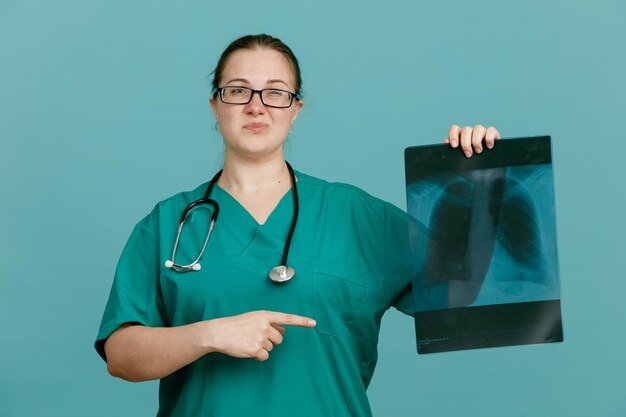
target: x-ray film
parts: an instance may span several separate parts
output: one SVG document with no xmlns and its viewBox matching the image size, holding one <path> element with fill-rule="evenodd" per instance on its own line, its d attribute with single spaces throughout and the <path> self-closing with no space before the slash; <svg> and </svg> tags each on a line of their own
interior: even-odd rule
<svg viewBox="0 0 626 417">
<path fill-rule="evenodd" d="M 550 136 L 500 140 L 493 149 L 467 158 L 458 150 L 445 145 L 410 147 L 405 150 L 407 197 L 412 258 L 414 270 L 413 295 L 418 354 L 489 347 L 556 342 L 563 341 L 560 301 L 560 292 L 556 237 L 554 189 Z"/>
</svg>

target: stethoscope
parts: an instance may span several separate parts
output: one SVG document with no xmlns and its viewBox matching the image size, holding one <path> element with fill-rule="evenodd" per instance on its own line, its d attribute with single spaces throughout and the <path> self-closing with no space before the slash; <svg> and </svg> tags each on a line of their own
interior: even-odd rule
<svg viewBox="0 0 626 417">
<path fill-rule="evenodd" d="M 200 260 L 206 248 L 219 213 L 219 204 L 214 200 L 209 198 L 214 187 L 224 170 L 220 170 L 211 180 L 205 193 L 204 197 L 189 204 L 183 211 L 178 229 L 177 234 L 172 253 L 171 260 L 165 260 L 165 267 L 170 268 L 178 272 L 198 271 L 201 270 Z M 186 265 L 176 264 L 175 258 L 183 227 L 188 215 L 192 210 L 201 205 L 210 205 L 214 209 L 211 215 L 209 228 L 200 253 L 194 261 Z M 285 162 L 290 175 L 293 198 L 294 212 L 289 232 L 285 244 L 281 264 L 273 268 L 269 273 L 269 278 L 275 282 L 284 282 L 290 280 L 295 274 L 295 270 L 286 265 L 289 249 L 297 221 L 299 212 L 299 201 L 295 176 L 291 166 L 286 160 Z"/>
</svg>

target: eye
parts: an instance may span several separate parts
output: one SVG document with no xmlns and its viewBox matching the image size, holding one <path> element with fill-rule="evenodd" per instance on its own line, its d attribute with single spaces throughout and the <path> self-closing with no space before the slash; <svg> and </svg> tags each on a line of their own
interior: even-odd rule
<svg viewBox="0 0 626 417">
<path fill-rule="evenodd" d="M 279 98 L 287 96 L 288 94 L 287 92 L 280 90 L 267 90 L 267 93 L 268 97 L 273 98 Z"/>
<path fill-rule="evenodd" d="M 232 87 L 228 89 L 228 92 L 232 95 L 236 95 L 234 96 L 241 95 L 246 95 L 247 93 L 247 89 L 238 87 Z"/>
</svg>

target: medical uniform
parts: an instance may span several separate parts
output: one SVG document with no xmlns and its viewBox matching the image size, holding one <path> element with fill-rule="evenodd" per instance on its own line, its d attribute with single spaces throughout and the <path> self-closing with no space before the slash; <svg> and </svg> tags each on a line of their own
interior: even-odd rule
<svg viewBox="0 0 626 417">
<path fill-rule="evenodd" d="M 392 305 L 411 315 L 409 251 L 406 214 L 394 206 L 373 197 L 353 186 L 331 183 L 297 172 L 300 212 L 287 263 L 297 273 L 291 281 L 280 284 L 269 281 L 268 272 L 279 263 L 293 215 L 292 190 L 285 195 L 262 226 L 228 193 L 216 185 L 210 196 L 220 204 L 219 216 L 201 262 L 202 270 L 180 273 L 164 267 L 164 261 L 170 258 L 181 213 L 189 203 L 202 197 L 208 185 L 174 196 L 158 204 L 151 213 L 136 225 L 121 256 L 96 343 L 96 349 L 104 359 L 104 341 L 124 323 L 139 323 L 146 326 L 176 326 L 258 310 L 270 310 L 312 317 L 318 322 L 315 328 L 287 327 L 283 343 L 274 347 L 267 361 L 235 358 L 219 353 L 210 353 L 161 380 L 159 416 L 228 417 L 250 416 L 269 417 L 316 417 L 371 416 L 366 391 L 377 360 L 377 342 L 382 314 Z M 186 224 L 176 258 L 177 263 L 190 263 L 197 256 L 207 232 L 207 213 L 198 210 Z"/>
</svg>

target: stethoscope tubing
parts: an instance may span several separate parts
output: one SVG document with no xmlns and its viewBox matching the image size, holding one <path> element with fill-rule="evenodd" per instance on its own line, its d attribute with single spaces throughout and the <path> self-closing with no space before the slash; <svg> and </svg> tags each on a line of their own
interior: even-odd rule
<svg viewBox="0 0 626 417">
<path fill-rule="evenodd" d="M 166 267 L 171 268 L 177 272 L 187 272 L 191 270 L 197 271 L 201 269 L 200 260 L 204 253 L 218 217 L 219 211 L 219 205 L 217 201 L 210 198 L 210 194 L 221 175 L 224 170 L 219 170 L 211 180 L 203 197 L 189 204 L 184 210 L 181 216 L 176 238 L 172 252 L 171 260 L 165 262 Z M 210 204 L 213 208 L 209 228 L 201 250 L 199 254 L 195 260 L 189 264 L 185 265 L 175 264 L 175 257 L 184 225 L 191 210 L 201 204 Z M 286 266 L 290 246 L 295 230 L 299 214 L 299 198 L 297 188 L 295 175 L 291 166 L 286 160 L 285 162 L 290 176 L 294 208 L 294 212 L 292 220 L 283 251 L 280 265 L 273 269 L 270 273 L 270 278 L 276 282 L 284 282 L 289 280 L 296 273 L 293 269 Z"/>
<path fill-rule="evenodd" d="M 289 252 L 291 241 L 293 237 L 299 213 L 299 198 L 296 183 L 295 175 L 291 166 L 286 160 L 285 162 L 289 171 L 292 187 L 292 193 L 294 209 L 294 214 L 287 237 L 281 260 L 281 265 L 287 265 L 288 252 Z"/>
</svg>

